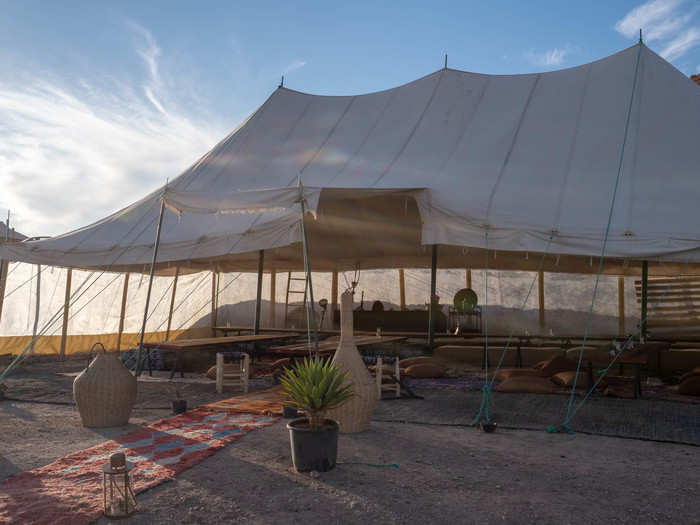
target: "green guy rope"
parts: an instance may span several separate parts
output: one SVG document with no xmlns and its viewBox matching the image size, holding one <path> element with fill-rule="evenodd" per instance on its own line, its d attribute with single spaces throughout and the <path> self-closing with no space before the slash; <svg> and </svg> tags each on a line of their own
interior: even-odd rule
<svg viewBox="0 0 700 525">
<path fill-rule="evenodd" d="M 628 137 L 630 123 L 637 83 L 642 44 L 640 42 L 636 59 L 632 88 L 627 113 L 625 128 L 616 177 L 602 246 L 601 255 L 599 260 L 591 303 L 587 317 L 583 340 L 577 366 L 576 373 L 569 398 L 566 415 L 562 424 L 557 426 L 551 426 L 547 428 L 547 432 L 569 432 L 572 430 L 567 426 L 572 416 L 571 412 L 585 347 L 589 332 L 601 273 L 609 236 L 618 188 L 622 173 L 625 149 Z"/>
</svg>

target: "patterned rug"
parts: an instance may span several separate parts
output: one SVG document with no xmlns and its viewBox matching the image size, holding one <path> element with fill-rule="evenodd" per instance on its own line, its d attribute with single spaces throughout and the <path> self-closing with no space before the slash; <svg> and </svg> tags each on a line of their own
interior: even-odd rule
<svg viewBox="0 0 700 525">
<path fill-rule="evenodd" d="M 103 510 L 102 489 L 103 477 L 101 469 L 113 452 L 124 452 L 135 465 L 133 476 L 135 492 L 140 492 L 170 480 L 179 473 L 193 466 L 247 432 L 271 425 L 278 418 L 266 416 L 197 409 L 178 416 L 162 420 L 91 448 L 67 455 L 46 466 L 21 473 L 0 484 L 0 523 L 50 525 L 77 525 L 90 523 L 100 517 Z"/>
<path fill-rule="evenodd" d="M 267 389 L 233 397 L 205 405 L 200 408 L 211 410 L 224 410 L 251 413 L 265 415 L 282 415 L 282 407 L 285 400 L 282 391 L 282 386 L 278 385 Z"/>
</svg>

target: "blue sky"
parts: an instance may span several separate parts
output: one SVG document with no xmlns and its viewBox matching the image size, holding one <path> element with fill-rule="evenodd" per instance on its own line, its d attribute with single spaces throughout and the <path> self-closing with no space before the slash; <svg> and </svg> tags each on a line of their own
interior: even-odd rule
<svg viewBox="0 0 700 525">
<path fill-rule="evenodd" d="M 417 2 L 386 3 L 355 1 L 335 6 L 328 2 L 64 2 L 0 1 L 0 200 L 0 217 L 10 208 L 16 228 L 31 235 L 57 234 L 84 225 L 136 200 L 186 168 L 238 124 L 270 95 L 284 73 L 286 87 L 321 94 L 354 94 L 392 87 L 441 68 L 447 52 L 449 67 L 487 73 L 518 73 L 565 68 L 607 56 L 636 42 L 639 27 L 643 27 L 646 44 L 686 74 L 700 72 L 700 2 L 693 0 L 567 2 L 563 1 Z"/>
</svg>

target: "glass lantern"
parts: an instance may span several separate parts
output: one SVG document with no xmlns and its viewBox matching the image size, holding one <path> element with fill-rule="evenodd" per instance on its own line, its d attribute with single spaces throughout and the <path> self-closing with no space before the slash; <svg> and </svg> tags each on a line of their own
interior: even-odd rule
<svg viewBox="0 0 700 525">
<path fill-rule="evenodd" d="M 104 516 L 111 518 L 124 518 L 129 516 L 136 511 L 136 503 L 130 474 L 134 467 L 132 463 L 126 461 L 124 453 L 117 453 L 110 456 L 110 463 L 103 465 L 103 488 Z"/>
</svg>

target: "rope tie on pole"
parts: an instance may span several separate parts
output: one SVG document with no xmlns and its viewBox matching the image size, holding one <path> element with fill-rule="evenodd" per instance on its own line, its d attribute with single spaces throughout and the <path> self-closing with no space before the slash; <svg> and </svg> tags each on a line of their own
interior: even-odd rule
<svg viewBox="0 0 700 525">
<path fill-rule="evenodd" d="M 572 408 L 585 347 L 588 337 L 596 298 L 610 231 L 611 227 L 616 198 L 623 169 L 625 149 L 628 138 L 634 99 L 637 85 L 638 74 L 642 45 L 638 44 L 638 51 L 635 66 L 632 87 L 628 107 L 625 127 L 618 165 L 617 173 L 613 190 L 610 207 L 601 250 L 591 302 L 586 322 L 583 339 L 577 365 L 576 372 L 569 397 L 566 415 L 562 424 L 557 426 L 550 426 L 547 430 L 551 432 L 570 431 L 568 424 L 572 416 Z"/>
</svg>

